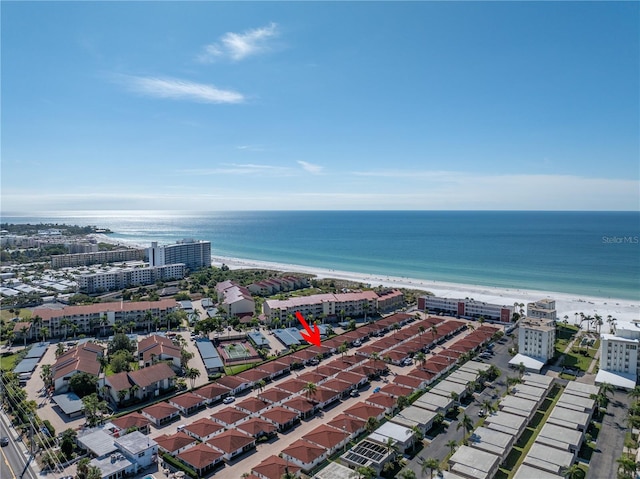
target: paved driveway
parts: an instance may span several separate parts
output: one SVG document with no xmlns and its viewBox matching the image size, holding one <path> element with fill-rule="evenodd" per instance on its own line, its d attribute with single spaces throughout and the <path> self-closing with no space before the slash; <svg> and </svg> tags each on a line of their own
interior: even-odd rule
<svg viewBox="0 0 640 479">
<path fill-rule="evenodd" d="M 617 468 L 616 460 L 622 454 L 625 435 L 627 428 L 625 420 L 627 415 L 630 399 L 625 391 L 616 391 L 615 392 L 609 403 L 596 444 L 596 449 L 591 458 L 589 468 L 586 479 L 591 479 L 612 478 L 616 476 Z"/>
</svg>

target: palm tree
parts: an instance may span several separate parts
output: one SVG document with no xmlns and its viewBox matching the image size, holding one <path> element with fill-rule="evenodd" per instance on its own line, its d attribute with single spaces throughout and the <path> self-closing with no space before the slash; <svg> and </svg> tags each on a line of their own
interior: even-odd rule
<svg viewBox="0 0 640 479">
<path fill-rule="evenodd" d="M 426 355 L 421 350 L 414 355 L 414 360 L 418 363 L 420 363 L 423 368 L 426 362 Z"/>
<path fill-rule="evenodd" d="M 44 384 L 47 389 L 52 386 L 52 366 L 49 364 L 44 364 L 42 367 L 40 374 L 41 379 L 43 380 Z"/>
<path fill-rule="evenodd" d="M 308 399 L 312 398 L 310 397 L 316 394 L 317 388 L 316 384 L 312 382 L 307 382 L 303 389 L 304 392 Z"/>
<path fill-rule="evenodd" d="M 370 433 L 377 429 L 379 425 L 379 420 L 372 416 L 367 419 L 366 424 L 366 431 Z"/>
<path fill-rule="evenodd" d="M 70 326 L 72 324 L 70 320 L 66 318 L 63 318 L 60 322 L 60 326 L 64 326 L 64 340 L 68 339 L 67 338 L 68 332 L 68 326 Z"/>
<path fill-rule="evenodd" d="M 63 354 L 64 354 L 65 350 L 65 347 L 63 343 L 61 342 L 59 342 L 56 347 L 55 356 L 57 358 Z"/>
<path fill-rule="evenodd" d="M 474 424 L 472 419 L 465 413 L 460 421 L 457 426 L 456 429 L 463 429 L 463 442 L 466 442 L 467 437 L 466 434 L 474 430 Z"/>
<path fill-rule="evenodd" d="M 637 464 L 633 458 L 625 454 L 624 454 L 615 461 L 619 464 L 619 469 L 621 468 L 627 477 L 635 477 L 635 473 L 637 470 Z M 574 478 L 569 478 L 572 479 Z"/>
<path fill-rule="evenodd" d="M 634 388 L 630 390 L 628 394 L 630 398 L 637 401 L 640 397 L 640 386 L 635 386 Z M 601 386 L 601 388 L 601 393 L 603 390 Z"/>
<path fill-rule="evenodd" d="M 604 383 L 601 383 L 601 390 L 607 397 L 610 393 L 614 395 L 615 389 L 615 387 L 611 384 L 606 382 L 602 382 Z"/>
<path fill-rule="evenodd" d="M 109 323 L 108 319 L 106 315 L 107 314 L 102 314 L 100 317 L 98 324 L 98 325 L 102 327 L 103 329 L 102 335 L 105 336 L 106 336 L 106 327 Z"/>
<path fill-rule="evenodd" d="M 42 318 L 38 315 L 36 315 L 31 317 L 30 321 L 34 330 L 35 330 L 36 337 L 36 341 L 39 341 L 39 330 L 42 324 Z"/>
<path fill-rule="evenodd" d="M 421 337 L 424 332 L 425 332 L 426 328 L 422 325 L 421 324 L 418 328 L 419 334 Z M 416 319 L 419 319 L 419 315 L 420 314 L 416 313 Z"/>
<path fill-rule="evenodd" d="M 430 479 L 433 479 L 434 475 L 434 471 L 439 471 L 440 469 L 438 460 L 434 458 L 430 458 L 423 460 L 423 461 L 421 465 L 421 473 L 424 475 L 428 469 L 430 473 Z"/>
<path fill-rule="evenodd" d="M 30 329 L 26 326 L 22 326 L 20 329 L 24 342 L 24 347 L 26 347 L 27 335 L 27 331 Z"/>
<path fill-rule="evenodd" d="M 453 455 L 458 444 L 456 443 L 458 442 L 453 439 L 450 439 L 446 444 L 450 449 L 451 455 Z"/>
<path fill-rule="evenodd" d="M 517 366 L 516 368 L 518 372 L 520 379 L 521 379 L 524 374 L 526 370 L 526 366 L 522 363 L 524 362 L 520 362 Z"/>
<path fill-rule="evenodd" d="M 131 386 L 130 391 L 130 398 L 136 397 L 136 394 L 137 392 L 140 388 L 141 387 L 136 384 L 135 384 Z"/>
<path fill-rule="evenodd" d="M 482 402 L 482 406 L 488 415 L 495 411 L 496 407 L 493 403 L 493 402 L 488 399 L 486 399 Z"/>
<path fill-rule="evenodd" d="M 42 340 L 46 342 L 46 338 L 49 334 L 49 328 L 47 327 L 43 327 L 41 328 L 40 329 L 40 333 L 42 336 Z"/>
<path fill-rule="evenodd" d="M 563 477 L 567 479 L 577 479 L 581 478 L 583 473 L 578 464 L 574 464 L 568 467 L 564 468 L 563 467 L 562 473 Z"/>
<path fill-rule="evenodd" d="M 402 479 L 416 479 L 416 475 L 414 471 L 410 469 L 403 469 L 400 473 L 399 477 Z"/>
<path fill-rule="evenodd" d="M 432 336 L 432 341 L 435 341 L 435 339 L 438 333 L 438 330 L 436 326 L 434 324 L 430 329 Z"/>
<path fill-rule="evenodd" d="M 390 437 L 389 436 L 384 444 L 384 446 L 387 450 L 389 457 L 394 456 L 394 458 L 399 449 L 398 448 L 397 441 Z"/>
<path fill-rule="evenodd" d="M 399 410 L 401 410 L 408 406 L 410 403 L 410 402 L 407 396 L 399 396 L 397 399 L 397 406 Z"/>
<path fill-rule="evenodd" d="M 489 376 L 495 379 L 496 379 L 501 376 L 501 371 L 497 366 L 493 365 L 491 365 L 487 371 L 489 374 Z"/>
<path fill-rule="evenodd" d="M 337 351 L 344 357 L 345 354 L 348 348 L 346 341 L 339 346 Z"/>
<path fill-rule="evenodd" d="M 454 405 L 458 402 L 459 398 L 459 394 L 454 391 L 451 391 L 450 396 L 453 401 L 454 401 Z"/>
<path fill-rule="evenodd" d="M 199 369 L 197 368 L 188 368 L 185 375 L 190 381 L 192 390 L 195 386 L 195 382 L 198 377 L 200 377 L 201 373 Z"/>
<path fill-rule="evenodd" d="M 78 332 L 80 328 L 76 323 L 72 323 L 74 324 L 71 324 L 71 329 L 73 334 L 73 338 L 76 339 L 77 335 L 77 331 Z"/>
</svg>

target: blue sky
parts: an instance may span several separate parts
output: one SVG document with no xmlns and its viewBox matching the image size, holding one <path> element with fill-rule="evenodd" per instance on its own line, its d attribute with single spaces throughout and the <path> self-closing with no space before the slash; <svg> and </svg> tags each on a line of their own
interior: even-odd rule
<svg viewBox="0 0 640 479">
<path fill-rule="evenodd" d="M 105 209 L 247 210 L 270 209 L 459 209 L 638 210 L 640 194 L 639 4 L 635 2 L 405 2 L 258 2 L 135 2 L 2 2 L 2 162 L 1 167 L 2 211 Z"/>
</svg>

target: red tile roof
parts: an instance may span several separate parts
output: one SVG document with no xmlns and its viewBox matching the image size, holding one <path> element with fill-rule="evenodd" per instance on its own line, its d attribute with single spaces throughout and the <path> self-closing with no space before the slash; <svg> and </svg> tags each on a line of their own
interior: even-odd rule
<svg viewBox="0 0 640 479">
<path fill-rule="evenodd" d="M 201 418 L 187 425 L 184 430 L 188 431 L 201 438 L 205 437 L 222 429 L 224 429 L 224 426 L 208 418 Z"/>
<path fill-rule="evenodd" d="M 274 374 L 289 369 L 289 365 L 278 361 L 273 361 L 257 366 L 256 369 L 259 370 L 264 371 L 270 374 Z"/>
<path fill-rule="evenodd" d="M 178 412 L 179 410 L 175 407 L 165 402 L 161 402 L 147 407 L 141 411 L 157 419 L 162 419 Z"/>
<path fill-rule="evenodd" d="M 175 308 L 177 303 L 174 299 L 163 299 L 158 301 L 124 302 L 119 302 L 97 303 L 89 305 L 75 306 L 67 306 L 61 309 L 41 308 L 35 308 L 32 314 L 40 316 L 43 320 L 47 321 L 53 318 L 57 318 L 104 313 L 112 311 L 116 312 L 121 311 L 126 312 L 145 311 L 155 309 L 165 310 Z"/>
<path fill-rule="evenodd" d="M 239 378 L 235 376 L 224 376 L 216 380 L 216 383 L 229 388 L 230 389 L 235 389 L 237 388 L 246 382 Z"/>
<path fill-rule="evenodd" d="M 247 382 L 251 382 L 251 383 L 266 379 L 269 377 L 269 373 L 255 369 L 249 369 L 235 376 Z"/>
<path fill-rule="evenodd" d="M 125 371 L 108 376 L 106 376 L 105 380 L 112 388 L 115 392 L 131 389 L 132 385 L 129 380 L 128 372 Z"/>
<path fill-rule="evenodd" d="M 303 439 L 327 449 L 330 449 L 336 446 L 350 435 L 345 432 L 341 431 L 325 424 L 322 424 L 303 436 Z"/>
<path fill-rule="evenodd" d="M 184 409 L 188 409 L 197 405 L 204 404 L 205 399 L 191 392 L 188 392 L 183 394 L 176 396 L 170 399 L 169 402 L 180 407 Z"/>
<path fill-rule="evenodd" d="M 314 409 L 314 404 L 302 396 L 295 396 L 291 399 L 283 403 L 283 406 L 287 407 L 300 412 L 300 413 L 305 414 L 309 412 Z"/>
<path fill-rule="evenodd" d="M 366 400 L 366 402 L 386 408 L 391 408 L 395 406 L 397 402 L 397 398 L 391 396 L 380 392 L 370 395 Z"/>
<path fill-rule="evenodd" d="M 155 440 L 158 446 L 169 452 L 174 452 L 188 445 L 197 442 L 194 438 L 181 431 L 171 435 L 166 434 L 156 437 Z"/>
<path fill-rule="evenodd" d="M 207 399 L 214 399 L 229 393 L 230 389 L 227 387 L 216 383 L 211 383 L 198 389 L 193 391 L 194 393 L 203 397 Z"/>
<path fill-rule="evenodd" d="M 115 419 L 109 421 L 123 431 L 133 427 L 136 427 L 140 429 L 145 427 L 149 425 L 149 419 L 141 414 L 136 412 L 133 412 Z"/>
<path fill-rule="evenodd" d="M 246 433 L 231 429 L 224 432 L 208 440 L 207 443 L 226 454 L 229 454 L 250 444 L 255 443 L 255 439 Z"/>
<path fill-rule="evenodd" d="M 270 403 L 261 400 L 255 397 L 250 397 L 240 402 L 235 404 L 235 407 L 247 410 L 251 412 L 251 413 L 255 413 L 270 406 Z"/>
<path fill-rule="evenodd" d="M 268 479 L 281 479 L 288 469 L 290 473 L 294 474 L 298 473 L 301 469 L 278 456 L 274 455 L 267 458 L 251 470 L 253 474 L 259 474 Z"/>
<path fill-rule="evenodd" d="M 287 424 L 293 420 L 298 417 L 298 413 L 288 409 L 278 406 L 270 409 L 261 413 L 260 416 L 276 424 L 281 425 Z"/>
<path fill-rule="evenodd" d="M 222 457 L 223 454 L 204 443 L 201 443 L 184 451 L 177 456 L 195 469 L 203 469 L 212 464 L 217 460 Z"/>
<path fill-rule="evenodd" d="M 277 385 L 278 388 L 287 391 L 291 393 L 296 393 L 302 391 L 306 385 L 306 382 L 298 379 L 292 378 Z"/>
<path fill-rule="evenodd" d="M 326 424 L 339 430 L 346 431 L 350 433 L 354 433 L 360 430 L 365 427 L 366 421 L 362 419 L 353 417 L 343 413 L 334 418 L 334 419 Z"/>
<path fill-rule="evenodd" d="M 172 368 L 165 363 L 159 363 L 154 365 L 134 371 L 128 373 L 130 379 L 141 388 L 150 386 L 162 380 L 175 377 L 176 375 Z"/>
<path fill-rule="evenodd" d="M 326 448 L 316 445 L 302 439 L 299 439 L 291 444 L 291 445 L 282 451 L 282 453 L 299 460 L 305 464 L 310 464 L 319 457 L 326 453 Z"/>
<path fill-rule="evenodd" d="M 271 434 L 275 432 L 277 428 L 273 423 L 257 417 L 254 417 L 243 423 L 235 427 L 240 430 L 249 434 L 255 437 L 261 433 L 266 434 Z"/>
<path fill-rule="evenodd" d="M 378 417 L 386 411 L 384 409 L 378 406 L 374 406 L 363 402 L 359 402 L 344 411 L 345 414 L 353 416 L 362 419 L 366 421 L 369 417 Z"/>
<path fill-rule="evenodd" d="M 211 415 L 211 418 L 216 421 L 229 425 L 248 417 L 248 414 L 237 409 L 233 407 L 227 407 Z"/>
<path fill-rule="evenodd" d="M 275 388 L 270 388 L 265 391 L 258 394 L 258 398 L 262 399 L 267 402 L 274 403 L 280 402 L 290 397 L 291 397 L 292 393 L 282 390 Z"/>
</svg>

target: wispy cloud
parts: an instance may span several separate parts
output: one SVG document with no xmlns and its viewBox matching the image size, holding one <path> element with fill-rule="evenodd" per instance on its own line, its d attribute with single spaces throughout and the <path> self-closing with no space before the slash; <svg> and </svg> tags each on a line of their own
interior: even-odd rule
<svg viewBox="0 0 640 479">
<path fill-rule="evenodd" d="M 237 33 L 229 32 L 224 34 L 219 41 L 205 46 L 203 53 L 198 56 L 199 61 L 205 63 L 210 63 L 219 58 L 229 58 L 235 61 L 241 60 L 249 56 L 257 54 L 269 50 L 269 41 L 278 35 L 278 25 L 272 22 L 268 25 L 263 27 L 246 31 L 242 33 Z"/>
<path fill-rule="evenodd" d="M 305 161 L 298 160 L 297 163 L 306 171 L 313 174 L 319 174 L 323 171 L 323 167 L 322 166 L 313 164 Z"/>
<path fill-rule="evenodd" d="M 221 164 L 219 167 L 209 168 L 187 169 L 179 170 L 178 173 L 188 175 L 206 176 L 207 175 L 251 175 L 274 176 L 290 176 L 294 173 L 291 168 L 278 166 L 255 164 Z"/>
<path fill-rule="evenodd" d="M 117 80 L 124 84 L 127 89 L 136 93 L 148 96 L 168 99 L 193 101 L 203 103 L 214 103 L 218 104 L 225 103 L 242 103 L 245 99 L 244 95 L 236 91 L 220 89 L 212 85 L 203 84 L 179 79 L 164 77 L 119 76 Z"/>
</svg>

